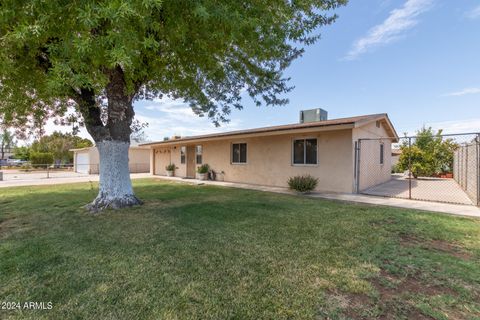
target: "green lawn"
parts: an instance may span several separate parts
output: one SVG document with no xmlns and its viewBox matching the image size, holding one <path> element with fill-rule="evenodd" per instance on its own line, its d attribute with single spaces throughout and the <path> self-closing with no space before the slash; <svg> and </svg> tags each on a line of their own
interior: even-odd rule
<svg viewBox="0 0 480 320">
<path fill-rule="evenodd" d="M 349 204 L 292 196 L 209 186 L 197 186 L 149 180 L 134 181 L 137 196 L 146 201 L 144 206 L 92 216 L 80 208 L 96 195 L 97 185 L 86 184 L 0 189 L 0 302 L 53 302 L 53 310 L 0 311 L 1 319 L 303 319 L 373 319 L 480 319 L 480 220 L 409 210 Z"/>
</svg>

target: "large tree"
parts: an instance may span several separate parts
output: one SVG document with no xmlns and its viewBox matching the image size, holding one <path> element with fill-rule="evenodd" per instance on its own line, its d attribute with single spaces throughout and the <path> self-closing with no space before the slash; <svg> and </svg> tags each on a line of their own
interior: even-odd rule
<svg viewBox="0 0 480 320">
<path fill-rule="evenodd" d="M 4 130 L 0 132 L 0 159 L 4 159 L 5 157 L 5 153 L 7 149 L 13 149 L 16 145 L 15 138 L 13 134 L 7 129 L 2 129 Z"/>
<path fill-rule="evenodd" d="M 73 153 L 69 150 L 76 148 L 82 148 L 94 146 L 91 141 L 80 137 L 71 133 L 64 133 L 56 131 L 51 134 L 43 136 L 39 139 L 34 141 L 31 146 L 31 152 L 51 153 L 54 157 L 55 163 L 71 163 L 73 160 Z"/>
<path fill-rule="evenodd" d="M 94 211 L 109 207 L 117 208 L 141 203 L 133 193 L 128 171 L 128 151 L 132 120 L 134 116 L 133 102 L 137 99 L 147 99 L 164 95 L 185 100 L 197 115 L 208 116 L 216 125 L 227 120 L 232 107 L 242 109 L 241 94 L 245 90 L 257 105 L 280 105 L 288 102 L 280 95 L 291 90 L 283 73 L 292 61 L 303 53 L 304 46 L 314 43 L 319 37 L 318 28 L 332 23 L 337 17 L 329 12 L 348 0 L 276 0 L 248 1 L 178 0 L 174 1 L 150 0 L 86 0 L 80 1 L 44 0 L 3 0 L 0 5 L 0 116 L 4 122 L 17 127 L 24 127 L 30 124 L 40 126 L 47 117 L 65 115 L 69 107 L 75 108 L 98 147 L 100 154 L 100 185 L 98 197 L 88 206 Z"/>
</svg>

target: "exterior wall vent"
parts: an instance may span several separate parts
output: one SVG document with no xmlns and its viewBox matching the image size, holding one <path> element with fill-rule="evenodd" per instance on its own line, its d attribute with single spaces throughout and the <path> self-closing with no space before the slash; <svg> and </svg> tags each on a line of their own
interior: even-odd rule
<svg viewBox="0 0 480 320">
<path fill-rule="evenodd" d="M 319 108 L 315 108 L 317 109 L 304 110 L 300 111 L 300 123 L 307 123 L 312 122 L 323 121 L 328 120 L 328 113 L 326 110 Z"/>
</svg>

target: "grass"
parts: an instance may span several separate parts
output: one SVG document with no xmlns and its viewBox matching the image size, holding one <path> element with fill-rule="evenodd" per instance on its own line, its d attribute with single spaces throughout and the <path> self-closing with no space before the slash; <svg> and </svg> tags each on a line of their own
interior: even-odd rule
<svg viewBox="0 0 480 320">
<path fill-rule="evenodd" d="M 0 189 L 0 302 L 53 302 L 52 310 L 0 310 L 1 319 L 362 319 L 480 319 L 480 220 L 410 210 L 350 204 L 301 197 L 209 186 L 198 186 L 149 180 L 135 180 L 134 185 L 138 196 L 146 202 L 143 206 L 94 216 L 86 213 L 81 207 L 96 195 L 96 184 L 80 184 Z"/>
</svg>

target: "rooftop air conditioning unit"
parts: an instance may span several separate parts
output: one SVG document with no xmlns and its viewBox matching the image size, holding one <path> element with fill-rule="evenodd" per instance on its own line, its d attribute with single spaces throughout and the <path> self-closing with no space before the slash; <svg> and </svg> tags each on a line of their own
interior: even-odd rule
<svg viewBox="0 0 480 320">
<path fill-rule="evenodd" d="M 317 109 L 304 110 L 300 111 L 300 123 L 307 123 L 311 122 L 324 121 L 328 119 L 328 113 L 326 110 L 319 108 L 315 108 Z"/>
</svg>

